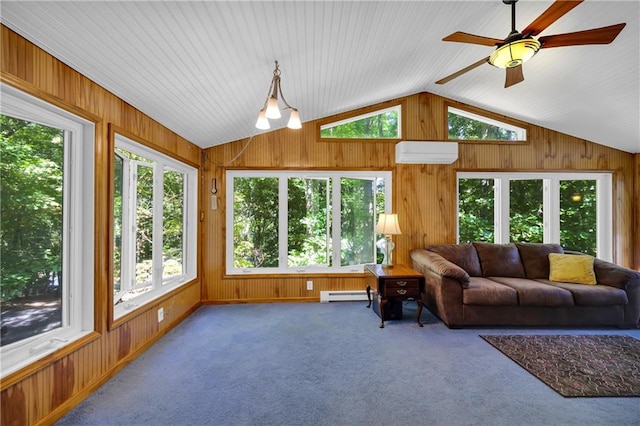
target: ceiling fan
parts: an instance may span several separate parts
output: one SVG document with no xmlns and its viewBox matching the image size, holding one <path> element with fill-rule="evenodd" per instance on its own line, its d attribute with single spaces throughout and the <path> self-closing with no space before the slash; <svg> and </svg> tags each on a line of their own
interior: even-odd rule
<svg viewBox="0 0 640 426">
<path fill-rule="evenodd" d="M 516 31 L 516 4 L 518 0 L 502 0 L 506 5 L 511 5 L 512 17 L 512 32 L 504 39 L 499 39 L 475 35 L 462 32 L 456 32 L 444 38 L 443 41 L 448 41 L 491 46 L 496 46 L 496 50 L 491 55 L 460 70 L 436 82 L 436 84 L 444 84 L 481 65 L 487 63 L 506 70 L 505 88 L 522 82 L 524 78 L 522 67 L 523 63 L 532 58 L 541 48 L 596 44 L 610 44 L 624 28 L 627 23 L 622 23 L 605 27 L 569 33 L 546 36 L 534 38 L 561 17 L 580 4 L 583 0 L 571 1 L 557 0 L 536 19 L 521 32 Z"/>
</svg>

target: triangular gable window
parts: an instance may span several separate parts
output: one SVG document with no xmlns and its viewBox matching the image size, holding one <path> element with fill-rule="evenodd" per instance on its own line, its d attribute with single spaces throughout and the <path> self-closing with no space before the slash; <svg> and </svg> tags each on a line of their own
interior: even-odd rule
<svg viewBox="0 0 640 426">
<path fill-rule="evenodd" d="M 401 120 L 401 105 L 375 111 L 343 120 L 322 125 L 320 128 L 320 136 L 324 139 L 334 138 L 357 139 L 397 139 L 401 138 L 400 126 Z"/>
<path fill-rule="evenodd" d="M 517 126 L 492 119 L 452 107 L 448 107 L 448 140 L 508 141 L 526 141 L 526 129 Z"/>
</svg>

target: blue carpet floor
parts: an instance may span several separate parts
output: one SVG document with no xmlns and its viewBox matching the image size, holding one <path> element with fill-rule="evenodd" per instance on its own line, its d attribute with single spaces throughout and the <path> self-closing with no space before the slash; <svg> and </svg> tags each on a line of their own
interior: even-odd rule
<svg viewBox="0 0 640 426">
<path fill-rule="evenodd" d="M 336 302 L 332 303 L 254 304 L 203 306 L 59 421 L 61 425 L 417 425 L 640 425 L 640 398 L 564 398 L 480 338 L 480 334 L 617 334 L 640 338 L 640 330 L 594 329 L 529 329 L 515 328 L 450 330 L 427 311 L 423 312 L 424 329 L 415 324 L 415 304 L 405 304 L 404 320 L 388 321 L 384 329 L 378 328 L 379 318 L 362 302 Z"/>
</svg>

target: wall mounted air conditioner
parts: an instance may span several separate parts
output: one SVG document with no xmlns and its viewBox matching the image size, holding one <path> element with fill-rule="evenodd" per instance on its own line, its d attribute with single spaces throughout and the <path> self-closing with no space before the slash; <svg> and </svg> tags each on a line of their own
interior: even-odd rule
<svg viewBox="0 0 640 426">
<path fill-rule="evenodd" d="M 407 164 L 450 164 L 457 160 L 458 156 L 458 142 L 415 141 L 402 141 L 396 144 L 396 163 Z"/>
</svg>

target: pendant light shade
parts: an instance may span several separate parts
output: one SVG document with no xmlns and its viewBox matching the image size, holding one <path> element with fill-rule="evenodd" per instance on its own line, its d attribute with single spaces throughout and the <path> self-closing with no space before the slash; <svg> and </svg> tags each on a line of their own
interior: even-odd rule
<svg viewBox="0 0 640 426">
<path fill-rule="evenodd" d="M 266 130 L 270 128 L 270 125 L 265 113 L 265 109 L 261 109 L 263 110 L 260 110 L 256 124 L 256 128 L 263 130 Z"/>
<path fill-rule="evenodd" d="M 292 109 L 288 123 L 287 127 L 291 129 L 299 129 L 302 127 L 299 114 L 297 109 Z"/>
<path fill-rule="evenodd" d="M 266 118 L 271 119 L 277 119 L 281 118 L 281 114 L 280 110 L 278 106 L 278 102 L 277 98 L 272 96 L 268 99 L 267 106 L 265 113 Z"/>
</svg>

